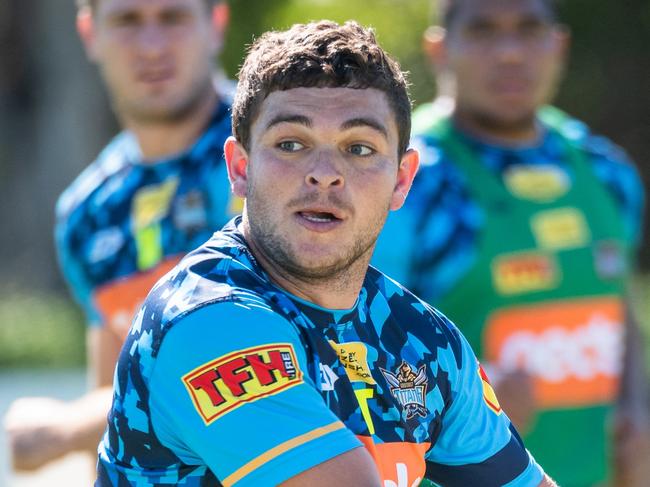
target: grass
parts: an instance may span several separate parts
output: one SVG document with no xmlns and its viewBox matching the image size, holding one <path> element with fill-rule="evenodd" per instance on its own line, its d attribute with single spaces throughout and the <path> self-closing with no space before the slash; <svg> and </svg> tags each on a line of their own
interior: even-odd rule
<svg viewBox="0 0 650 487">
<path fill-rule="evenodd" d="M 78 309 L 67 297 L 49 294 L 32 294 L 15 290 L 9 291 L 3 290 L 0 294 L 0 368 L 62 368 L 82 366 L 85 362 L 85 327 L 82 315 Z M 644 331 L 645 339 L 646 362 L 650 371 L 650 274 L 636 279 L 633 284 L 632 291 L 633 305 Z"/>
</svg>

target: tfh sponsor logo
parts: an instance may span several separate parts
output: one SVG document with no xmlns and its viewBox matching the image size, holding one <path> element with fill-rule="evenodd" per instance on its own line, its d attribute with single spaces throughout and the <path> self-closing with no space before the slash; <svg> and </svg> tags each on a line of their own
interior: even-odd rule
<svg viewBox="0 0 650 487">
<path fill-rule="evenodd" d="M 208 425 L 221 416 L 243 405 L 280 392 L 303 382 L 302 372 L 298 369 L 295 352 L 291 344 L 271 344 L 264 346 L 251 348 L 235 352 L 212 361 L 186 374 L 182 379 L 196 408 L 206 425 Z"/>
</svg>

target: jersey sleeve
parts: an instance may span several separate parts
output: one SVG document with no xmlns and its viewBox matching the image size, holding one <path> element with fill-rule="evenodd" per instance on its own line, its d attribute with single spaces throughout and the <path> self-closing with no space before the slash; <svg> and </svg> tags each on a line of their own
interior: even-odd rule
<svg viewBox="0 0 650 487">
<path fill-rule="evenodd" d="M 643 185 L 637 170 L 633 163 L 627 156 L 624 151 L 603 137 L 591 137 L 585 143 L 586 147 L 592 154 L 594 173 L 610 192 L 619 208 L 627 239 L 635 250 L 641 245 L 642 234 L 642 227 L 645 199 Z"/>
<path fill-rule="evenodd" d="M 621 217 L 625 227 L 626 237 L 633 247 L 637 250 L 641 242 L 645 197 L 642 182 L 635 166 L 624 150 L 605 137 L 593 134 L 585 123 L 570 116 L 555 107 L 545 106 L 538 113 L 543 123 L 557 129 L 566 137 L 577 142 L 582 149 L 586 151 L 592 162 L 595 175 L 611 193 L 621 213 Z"/>
<path fill-rule="evenodd" d="M 501 408 L 488 379 L 467 342 L 454 327 L 454 332 L 459 334 L 461 341 L 461 361 L 449 356 L 440 358 L 442 367 L 448 367 L 450 380 L 452 384 L 452 396 L 443 416 L 441 434 L 427 455 L 427 479 L 451 487 L 478 485 L 485 487 L 524 487 L 537 486 L 543 479 L 543 471 L 525 448 L 518 434 Z"/>
<path fill-rule="evenodd" d="M 70 213 L 65 213 L 61 208 L 61 199 L 57 205 L 56 220 L 54 232 L 54 237 L 57 259 L 64 278 L 74 298 L 81 307 L 86 317 L 87 324 L 90 326 L 101 326 L 102 322 L 99 312 L 93 302 L 91 283 L 86 276 L 81 259 L 79 257 L 78 252 L 75 252 L 71 243 L 71 231 L 73 227 L 72 216 Z"/>
<path fill-rule="evenodd" d="M 289 322 L 265 306 L 236 304 L 223 302 L 199 309 L 177 322 L 164 338 L 150 378 L 150 403 L 152 424 L 158 438 L 183 461 L 189 465 L 205 464 L 225 486 L 234 485 L 241 486 L 276 485 L 310 468 L 361 445 L 359 441 L 326 406 L 308 374 L 309 364 L 297 331 Z"/>
</svg>

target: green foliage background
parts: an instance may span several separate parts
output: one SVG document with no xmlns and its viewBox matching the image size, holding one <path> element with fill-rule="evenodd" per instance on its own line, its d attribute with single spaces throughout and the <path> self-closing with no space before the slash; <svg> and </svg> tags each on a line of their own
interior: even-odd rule
<svg viewBox="0 0 650 487">
<path fill-rule="evenodd" d="M 353 19 L 364 25 L 373 27 L 382 46 L 392 55 L 399 60 L 403 68 L 409 71 L 412 84 L 411 93 L 416 102 L 420 103 L 432 97 L 434 90 L 431 76 L 420 51 L 421 37 L 431 18 L 430 0 L 279 0 L 275 1 L 245 0 L 232 0 L 231 5 L 231 26 L 222 59 L 225 69 L 231 76 L 235 76 L 244 54 L 243 46 L 249 45 L 254 37 L 267 30 L 282 30 L 294 24 L 315 20 L 326 19 L 342 22 Z"/>
</svg>

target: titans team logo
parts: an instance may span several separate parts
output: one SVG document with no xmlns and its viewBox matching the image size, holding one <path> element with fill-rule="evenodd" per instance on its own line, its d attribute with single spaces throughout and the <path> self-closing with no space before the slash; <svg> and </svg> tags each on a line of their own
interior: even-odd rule
<svg viewBox="0 0 650 487">
<path fill-rule="evenodd" d="M 412 366 L 402 360 L 402 363 L 394 373 L 381 368 L 380 369 L 388 383 L 391 387 L 390 390 L 392 394 L 403 408 L 406 413 L 406 419 L 408 420 L 416 416 L 426 417 L 428 412 L 426 407 L 425 400 L 428 379 L 426 375 L 426 365 L 422 365 L 415 374 Z"/>
</svg>

